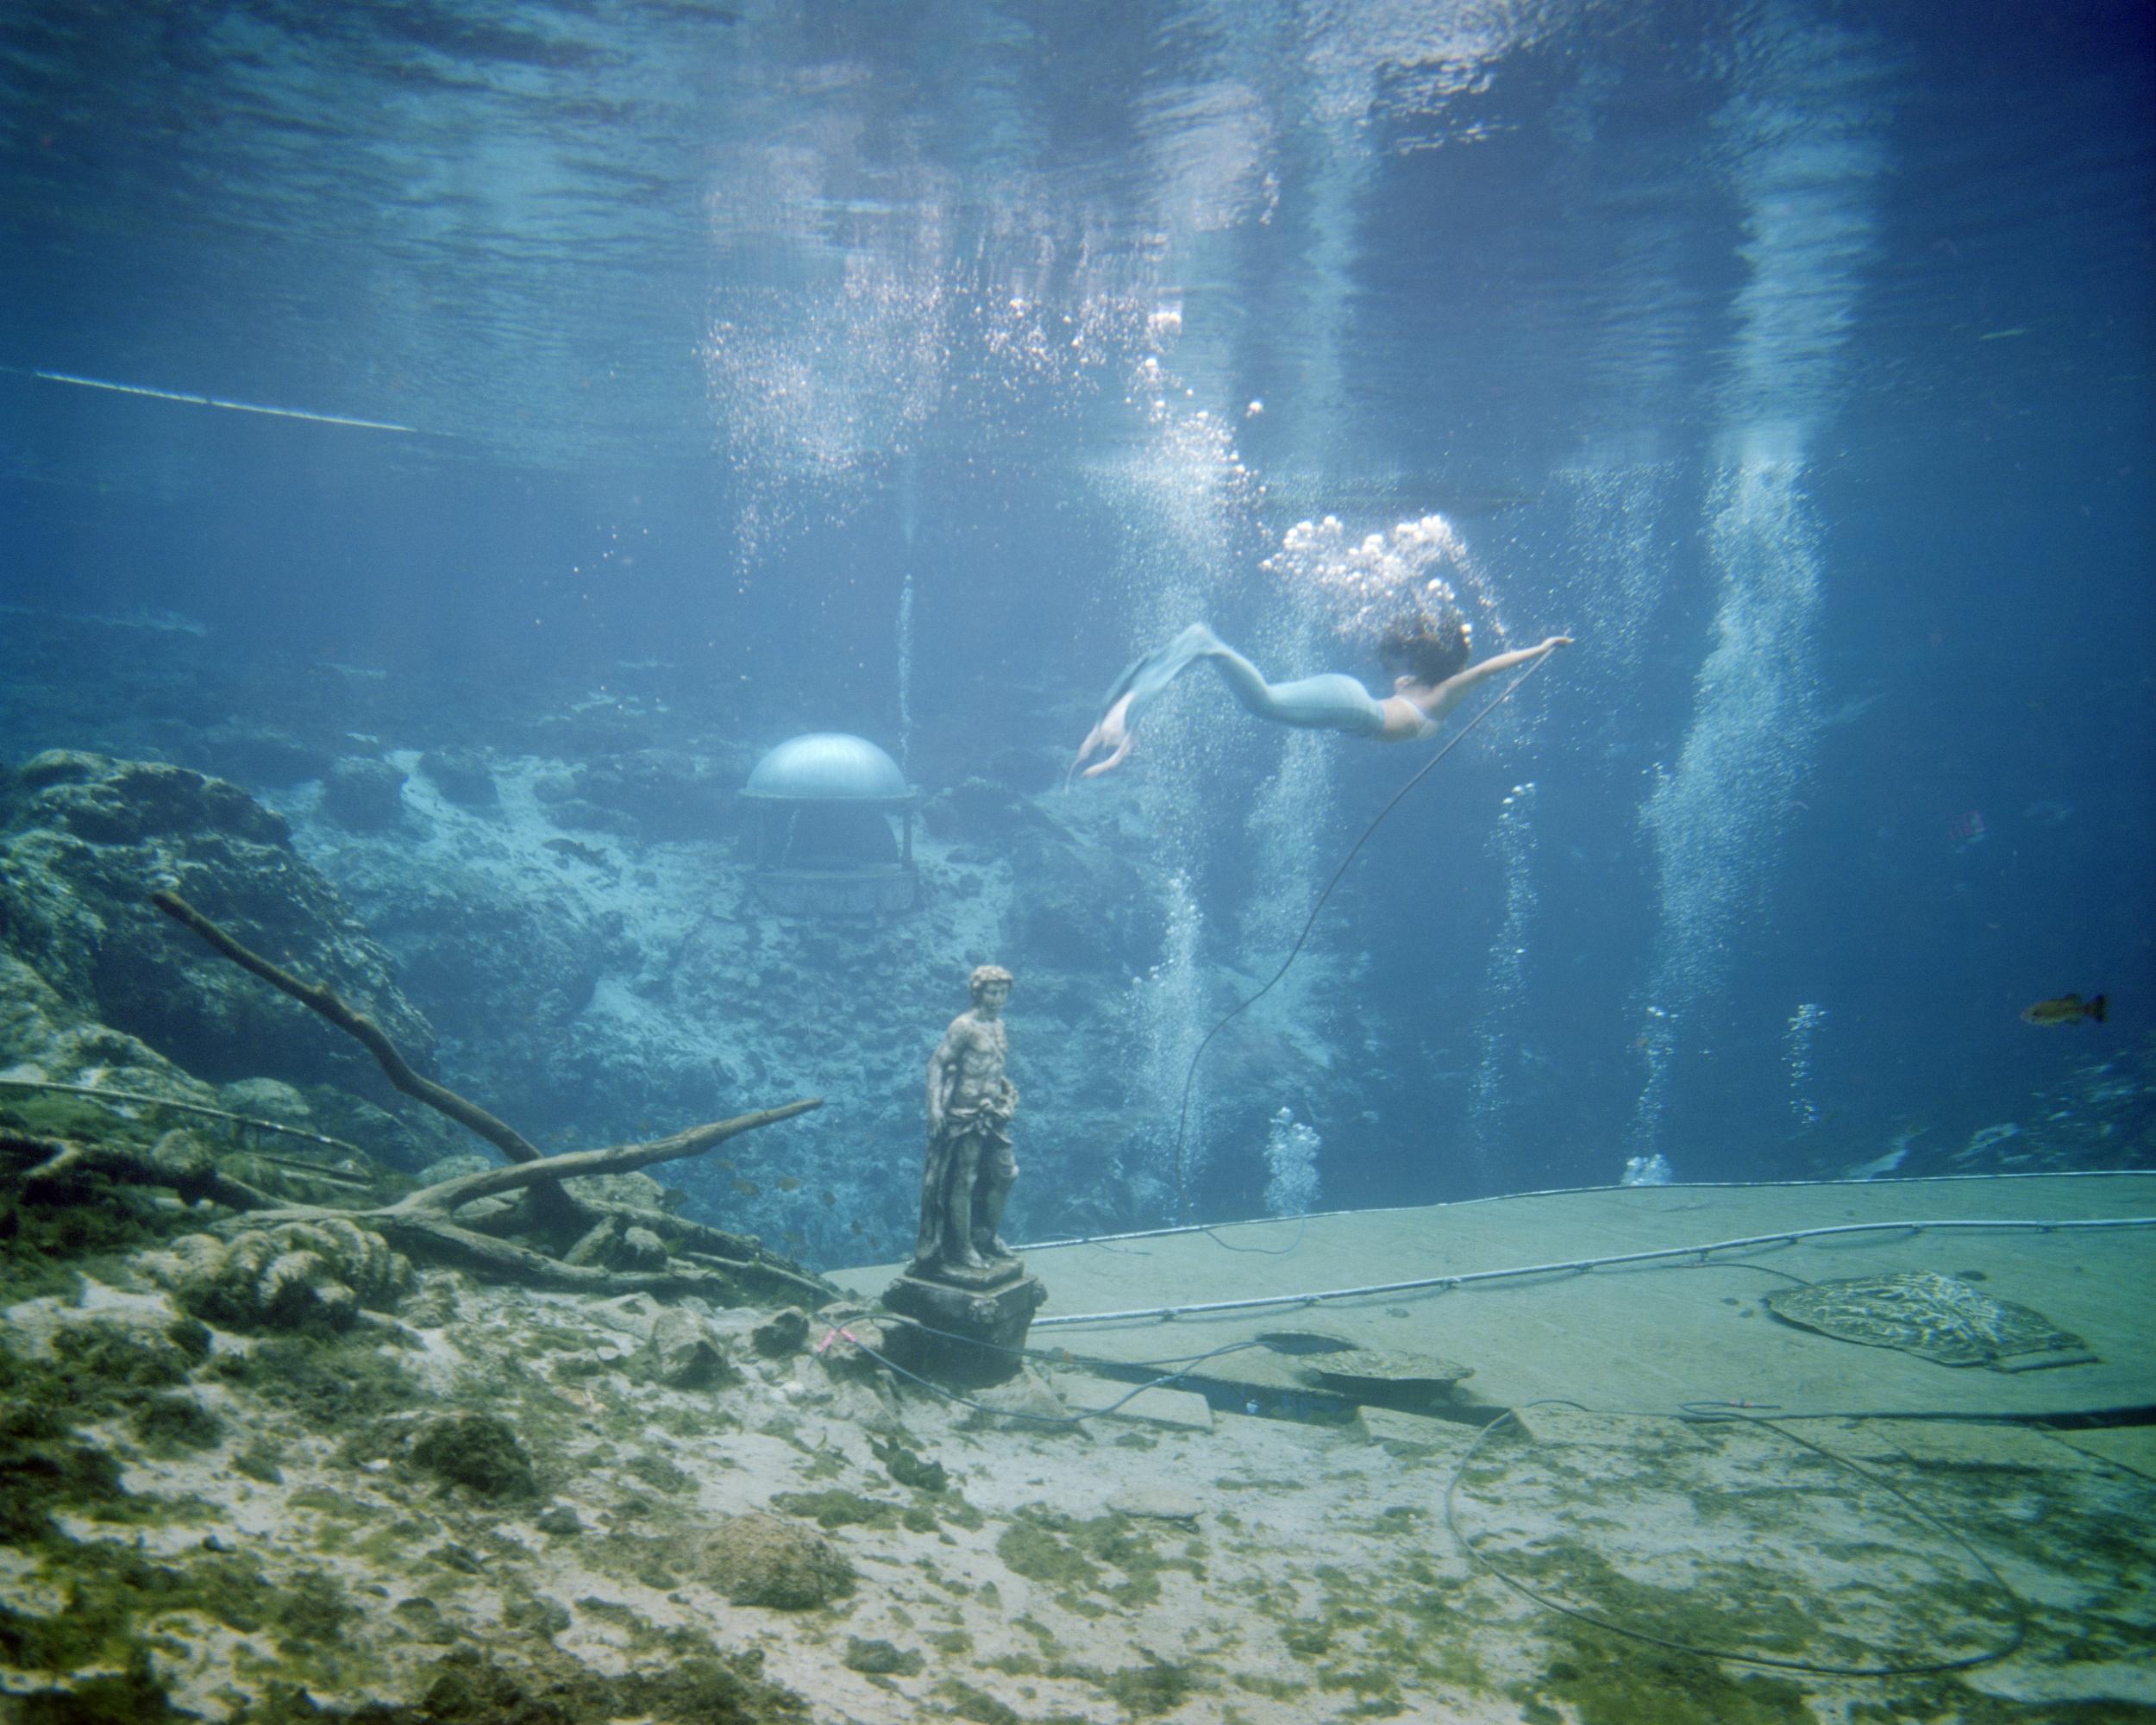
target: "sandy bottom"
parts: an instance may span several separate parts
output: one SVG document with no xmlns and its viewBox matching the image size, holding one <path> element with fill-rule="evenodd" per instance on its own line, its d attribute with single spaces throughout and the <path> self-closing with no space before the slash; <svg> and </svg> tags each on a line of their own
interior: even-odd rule
<svg viewBox="0 0 2156 1725">
<path fill-rule="evenodd" d="M 2063 1702 L 2107 1700 L 2106 1719 L 2156 1716 L 2156 1448 L 2129 1430 L 2068 1440 L 2021 1426 L 1886 1420 L 1714 1423 L 1534 1408 L 1495 1427 L 1377 1411 L 1342 1427 L 1208 1412 L 1198 1397 L 1156 1391 L 1144 1412 L 1060 1430 L 981 1414 L 899 1385 L 819 1326 L 797 1352 L 767 1359 L 749 1343 L 755 1314 L 690 1308 L 732 1364 L 729 1383 L 669 1389 L 646 1367 L 653 1302 L 560 1300 L 429 1278 L 440 1321 L 372 1330 L 365 1351 L 417 1383 L 418 1398 L 335 1420 L 205 1371 L 185 1390 L 223 1421 L 211 1447 L 160 1457 L 118 1419 L 95 1425 L 143 1512 L 124 1525 L 71 1511 L 61 1521 L 78 1545 L 0 1550 L 0 1605 L 31 1619 L 66 1610 L 71 1570 L 125 1550 L 185 1579 L 237 1554 L 282 1592 L 339 1600 L 334 1634 L 235 1625 L 179 1585 L 139 1591 L 131 1628 L 176 1705 L 215 1720 L 295 1684 L 321 1709 L 417 1700 L 458 1658 L 523 1674 L 652 1672 L 695 1650 L 761 1657 L 763 1717 L 899 1725 L 936 1718 L 1290 1725 L 1345 1719 L 1739 1725 L 1753 1721 L 2058 1719 Z M 730 1603 L 710 1542 L 747 1511 L 768 1511 L 829 1541 L 855 1573 L 850 1592 L 802 1610 Z M 532 1459 L 537 1495 L 496 1502 L 416 1465 L 414 1435 L 457 1409 L 501 1419 Z M 6 1314 L 9 1348 L 36 1358 L 66 1325 L 157 1326 L 170 1319 L 157 1299 L 94 1293 L 85 1305 L 32 1302 Z M 1122 1388 L 1051 1366 L 993 1395 L 1038 1409 L 1099 1406 Z M 0 1673 L 14 1693 L 79 1683 L 95 1669 Z M 1706 1659 L 1589 1622 L 1783 1664 Z M 1969 1659 L 1969 1670 L 1853 1677 L 1796 1668 L 1940 1665 Z M 220 1333 L 212 1363 L 262 1345 Z M 1462 1538 L 1541 1602 L 1470 1559 Z"/>
</svg>

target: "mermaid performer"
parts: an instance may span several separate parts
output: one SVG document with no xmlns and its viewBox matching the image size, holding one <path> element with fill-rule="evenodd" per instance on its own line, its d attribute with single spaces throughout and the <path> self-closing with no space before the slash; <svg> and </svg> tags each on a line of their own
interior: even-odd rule
<svg viewBox="0 0 2156 1725">
<path fill-rule="evenodd" d="M 1298 728 L 1332 730 L 1385 742 L 1415 741 L 1435 735 L 1443 719 L 1481 682 L 1571 643 L 1570 637 L 1553 636 L 1534 647 L 1502 653 L 1470 666 L 1470 625 L 1449 609 L 1440 618 L 1420 612 L 1395 624 L 1380 643 L 1380 662 L 1395 674 L 1392 694 L 1380 700 L 1353 677 L 1333 672 L 1272 684 L 1248 659 L 1222 642 L 1203 624 L 1193 624 L 1168 644 L 1135 661 L 1110 689 L 1103 716 L 1088 734 L 1068 775 L 1097 776 L 1119 765 L 1131 750 L 1138 718 L 1180 676 L 1200 659 L 1211 663 L 1242 706 L 1258 717 Z M 1106 757 L 1087 766 L 1091 756 L 1104 750 Z"/>
</svg>

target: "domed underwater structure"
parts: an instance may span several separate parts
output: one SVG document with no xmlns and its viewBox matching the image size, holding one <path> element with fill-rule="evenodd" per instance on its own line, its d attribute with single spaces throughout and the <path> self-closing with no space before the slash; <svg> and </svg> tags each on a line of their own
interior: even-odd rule
<svg viewBox="0 0 2156 1725">
<path fill-rule="evenodd" d="M 774 911 L 794 915 L 859 915 L 906 912 L 915 904 L 918 879 L 912 852 L 912 811 L 918 796 L 892 757 L 875 743 L 850 734 L 820 732 L 796 737 L 771 749 L 758 762 L 739 795 L 753 806 L 754 881 L 760 897 Z M 890 815 L 899 815 L 899 832 L 893 836 Z"/>
</svg>

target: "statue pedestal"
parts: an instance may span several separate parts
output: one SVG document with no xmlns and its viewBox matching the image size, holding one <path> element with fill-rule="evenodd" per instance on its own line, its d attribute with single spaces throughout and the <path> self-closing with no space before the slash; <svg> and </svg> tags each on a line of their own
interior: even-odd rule
<svg viewBox="0 0 2156 1725">
<path fill-rule="evenodd" d="M 1021 1259 L 1012 1257 L 993 1261 L 979 1270 L 940 1264 L 929 1273 L 918 1265 L 899 1276 L 881 1295 L 884 1308 L 918 1323 L 890 1326 L 886 1352 L 901 1367 L 952 1388 L 984 1388 L 1006 1382 L 1018 1374 L 1024 1362 L 1020 1353 L 1034 1313 L 1047 1295 L 1042 1281 L 1026 1274 Z"/>
</svg>

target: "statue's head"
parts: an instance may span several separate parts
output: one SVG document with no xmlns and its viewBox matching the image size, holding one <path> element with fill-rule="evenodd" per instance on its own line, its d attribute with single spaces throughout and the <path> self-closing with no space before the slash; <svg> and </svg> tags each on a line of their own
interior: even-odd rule
<svg viewBox="0 0 2156 1725">
<path fill-rule="evenodd" d="M 991 984 L 1002 984 L 1006 994 L 1014 980 L 1011 972 L 997 965 L 985 964 L 977 967 L 972 971 L 969 980 L 969 993 L 974 1004 L 980 1005 L 985 989 Z"/>
</svg>

